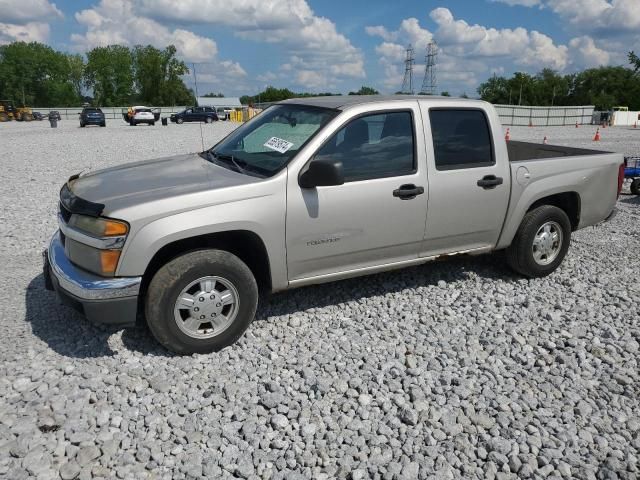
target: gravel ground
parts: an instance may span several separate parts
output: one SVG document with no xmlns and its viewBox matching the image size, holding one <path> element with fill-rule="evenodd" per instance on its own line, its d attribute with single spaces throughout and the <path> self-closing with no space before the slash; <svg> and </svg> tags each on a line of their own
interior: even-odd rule
<svg viewBox="0 0 640 480">
<path fill-rule="evenodd" d="M 256 321 L 239 343 L 217 354 L 177 357 L 159 348 L 145 328 L 117 331 L 90 325 L 44 289 L 40 253 L 55 228 L 56 193 L 67 177 L 81 170 L 199 149 L 200 129 L 197 125 L 130 127 L 112 120 L 106 128 L 78 129 L 76 122 L 64 121 L 56 131 L 44 123 L 0 125 L 0 143 L 8 154 L 2 156 L 0 322 L 0 478 L 81 478 L 164 479 L 199 478 L 407 478 L 538 478 L 631 479 L 640 477 L 639 341 L 640 198 L 624 195 L 617 204 L 621 212 L 610 224 L 577 232 L 563 266 L 547 279 L 525 280 L 509 273 L 500 255 L 450 261 L 275 295 L 260 307 Z M 571 128 L 513 128 L 512 139 L 539 139 L 547 134 L 550 142 L 592 147 L 593 127 Z M 639 153 L 640 130 L 606 129 L 599 148 Z M 205 144 L 211 144 L 235 125 L 222 123 L 203 126 Z"/>
</svg>

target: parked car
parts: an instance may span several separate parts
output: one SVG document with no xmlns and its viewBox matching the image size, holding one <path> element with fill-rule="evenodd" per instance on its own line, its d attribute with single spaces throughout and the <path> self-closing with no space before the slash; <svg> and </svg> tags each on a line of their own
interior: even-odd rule
<svg viewBox="0 0 640 480">
<path fill-rule="evenodd" d="M 123 118 L 126 122 L 133 126 L 143 123 L 151 125 L 155 125 L 155 121 L 160 120 L 160 109 L 153 109 L 143 106 L 133 106 L 128 108 L 122 112 Z"/>
<path fill-rule="evenodd" d="M 231 108 L 218 107 L 216 108 L 216 112 L 217 114 L 219 119 L 224 121 L 228 120 L 231 112 Z"/>
<path fill-rule="evenodd" d="M 40 121 L 44 120 L 45 116 L 40 112 L 32 112 L 32 116 L 34 120 Z"/>
<path fill-rule="evenodd" d="M 85 107 L 79 115 L 80 127 L 84 127 L 87 125 L 98 125 L 101 127 L 106 127 L 106 121 L 105 116 L 100 108 L 92 107 Z"/>
<path fill-rule="evenodd" d="M 181 124 L 184 122 L 200 122 L 211 123 L 219 120 L 219 118 L 214 107 L 192 107 L 178 113 L 171 114 L 170 118 L 171 122 Z"/>
<path fill-rule="evenodd" d="M 60 111 L 50 111 L 48 115 L 47 116 L 48 119 L 52 119 L 61 120 L 61 116 L 59 112 Z"/>
<path fill-rule="evenodd" d="M 475 100 L 410 96 L 340 96 L 288 100 L 272 106 L 205 152 L 134 163 L 73 177 L 61 188 L 59 226 L 44 256 L 46 284 L 93 321 L 131 325 L 142 310 L 152 333 L 167 348 L 183 354 L 215 351 L 236 341 L 250 324 L 256 310 L 259 289 L 272 292 L 415 265 L 459 254 L 477 255 L 505 249 L 509 267 L 525 277 L 542 277 L 554 272 L 565 258 L 573 231 L 605 221 L 613 215 L 624 176 L 623 155 L 559 146 L 505 141 L 497 112 L 491 104 Z"/>
</svg>

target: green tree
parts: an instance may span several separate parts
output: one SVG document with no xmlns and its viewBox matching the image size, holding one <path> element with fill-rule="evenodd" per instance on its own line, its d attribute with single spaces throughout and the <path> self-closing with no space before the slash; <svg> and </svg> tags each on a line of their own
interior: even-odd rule
<svg viewBox="0 0 640 480">
<path fill-rule="evenodd" d="M 135 86 L 137 90 L 137 98 L 142 103 L 153 105 L 178 105 L 193 104 L 195 100 L 193 93 L 185 86 L 182 76 L 189 73 L 189 69 L 184 62 L 176 58 L 176 48 L 172 45 L 167 46 L 164 50 L 160 50 L 150 45 L 145 46 L 137 45 L 132 52 L 132 58 Z"/>
<path fill-rule="evenodd" d="M 451 96 L 449 92 L 447 91 L 442 91 L 440 96 L 449 97 Z"/>
<path fill-rule="evenodd" d="M 0 47 L 0 97 L 12 100 L 19 105 L 23 104 L 40 107 L 59 106 L 70 106 L 78 104 L 80 100 L 69 77 L 69 67 L 66 54 L 55 51 L 51 47 L 35 42 L 28 43 L 22 42 L 14 42 Z"/>
<path fill-rule="evenodd" d="M 94 104 L 102 106 L 119 106 L 129 104 L 134 90 L 133 55 L 128 47 L 119 45 L 112 45 L 105 47 L 96 47 L 87 53 L 87 63 L 85 69 L 85 81 L 87 86 L 93 90 Z"/>
<path fill-rule="evenodd" d="M 73 55 L 71 54 L 66 55 L 69 81 L 73 87 L 74 92 L 79 98 L 82 97 L 84 80 L 84 73 L 85 65 L 83 57 L 78 54 Z"/>
<path fill-rule="evenodd" d="M 354 92 L 349 92 L 348 95 L 378 95 L 379 93 L 378 91 L 371 87 L 366 86 L 362 86 L 358 91 Z"/>
<path fill-rule="evenodd" d="M 633 52 L 635 51 L 631 51 L 630 53 L 629 51 L 628 58 L 630 63 L 634 69 L 634 72 L 637 73 L 640 71 L 640 58 Z"/>
</svg>

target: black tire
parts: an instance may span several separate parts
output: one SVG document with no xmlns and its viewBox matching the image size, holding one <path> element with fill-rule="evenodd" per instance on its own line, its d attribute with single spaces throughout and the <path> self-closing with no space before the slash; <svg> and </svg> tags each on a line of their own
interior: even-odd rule
<svg viewBox="0 0 640 480">
<path fill-rule="evenodd" d="M 635 179 L 631 182 L 630 189 L 631 193 L 635 195 L 640 195 L 640 177 L 639 179 Z"/>
<path fill-rule="evenodd" d="M 80 122 L 80 127 L 83 128 L 85 127 L 85 124 L 81 123 Z"/>
<path fill-rule="evenodd" d="M 184 120 L 182 118 L 178 117 L 176 120 L 177 125 L 178 124 L 182 124 Z"/>
<path fill-rule="evenodd" d="M 212 123 L 213 121 L 212 117 L 209 117 L 209 116 L 205 118 L 205 122 L 208 124 Z"/>
<path fill-rule="evenodd" d="M 100 127 L 106 127 L 106 122 L 105 124 L 104 122 L 100 124 Z"/>
<path fill-rule="evenodd" d="M 153 126 L 155 125 L 155 120 L 154 122 L 150 122 L 150 125 Z"/>
<path fill-rule="evenodd" d="M 236 342 L 249 326 L 254 317 L 258 300 L 258 289 L 256 281 L 250 269 L 236 256 L 226 251 L 210 249 L 193 251 L 175 258 L 159 269 L 150 282 L 145 299 L 145 313 L 148 325 L 155 338 L 168 349 L 180 354 L 207 353 L 219 350 Z M 218 276 L 233 284 L 239 296 L 237 313 L 232 323 L 218 335 L 208 338 L 199 339 L 189 336 L 180 329 L 174 316 L 175 303 L 184 288 L 194 281 L 207 276 Z"/>
<path fill-rule="evenodd" d="M 132 126 L 136 126 L 136 122 L 132 119 L 130 122 L 131 127 Z"/>
<path fill-rule="evenodd" d="M 554 206 L 543 205 L 527 213 L 523 219 L 517 232 L 511 244 L 506 251 L 507 262 L 513 270 L 527 277 L 535 278 L 547 276 L 557 269 L 562 262 L 569 248 L 571 232 L 571 224 L 567 215 L 563 210 Z M 557 255 L 553 261 L 546 265 L 541 265 L 535 260 L 533 252 L 533 241 L 539 229 L 547 222 L 554 222 L 561 228 L 562 238 Z"/>
</svg>

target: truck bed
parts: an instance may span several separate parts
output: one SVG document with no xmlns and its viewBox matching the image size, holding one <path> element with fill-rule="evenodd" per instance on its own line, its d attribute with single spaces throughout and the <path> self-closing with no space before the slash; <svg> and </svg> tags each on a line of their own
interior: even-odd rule
<svg viewBox="0 0 640 480">
<path fill-rule="evenodd" d="M 595 155 L 597 154 L 610 153 L 601 151 L 563 146 L 551 145 L 518 141 L 509 141 L 507 144 L 509 162 L 519 162 L 523 161 L 553 158 L 557 158 L 586 155 Z"/>
</svg>

